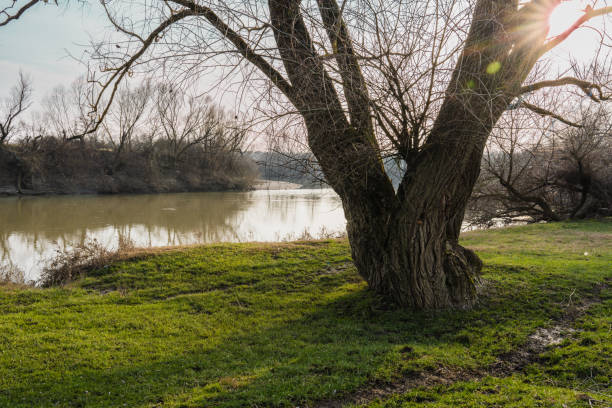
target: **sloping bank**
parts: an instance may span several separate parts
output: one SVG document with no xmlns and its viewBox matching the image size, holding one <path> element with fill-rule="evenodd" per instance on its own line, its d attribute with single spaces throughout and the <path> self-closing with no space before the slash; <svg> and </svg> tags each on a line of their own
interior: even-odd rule
<svg viewBox="0 0 612 408">
<path fill-rule="evenodd" d="M 5 147 L 0 144 L 0 196 L 24 195 L 71 194 L 156 193 L 206 191 L 241 191 L 251 189 L 258 172 L 255 163 L 247 157 L 236 153 L 222 151 L 210 153 L 193 148 L 179 159 L 171 159 L 159 145 L 144 147 L 120 154 L 112 149 L 98 146 L 92 141 L 67 143 L 53 138 L 42 138 L 36 147 L 25 145 Z"/>
<path fill-rule="evenodd" d="M 62 406 L 195 407 L 333 407 L 356 404 L 380 407 L 494 407 L 606 407 L 611 405 L 612 355 L 612 224 L 611 220 L 526 226 L 465 234 L 463 243 L 476 250 L 485 262 L 481 299 L 474 311 L 423 313 L 400 311 L 370 293 L 353 268 L 346 241 L 215 245 L 166 252 L 112 264 L 64 288 L 42 289 L 0 288 L 0 407 Z"/>
</svg>

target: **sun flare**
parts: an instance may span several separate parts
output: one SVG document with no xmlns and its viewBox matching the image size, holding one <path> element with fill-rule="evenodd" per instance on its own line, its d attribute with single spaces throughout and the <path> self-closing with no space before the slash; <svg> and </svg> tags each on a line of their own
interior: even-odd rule
<svg viewBox="0 0 612 408">
<path fill-rule="evenodd" d="M 549 26 L 550 24 L 549 35 L 552 37 L 557 36 L 566 30 L 584 13 L 585 5 L 582 1 L 570 0 L 572 1 L 563 1 L 554 9 L 549 18 Z"/>
</svg>

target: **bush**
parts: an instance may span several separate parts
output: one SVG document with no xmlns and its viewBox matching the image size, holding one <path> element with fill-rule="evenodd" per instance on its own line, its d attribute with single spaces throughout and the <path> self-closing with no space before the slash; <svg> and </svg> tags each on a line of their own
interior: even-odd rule
<svg viewBox="0 0 612 408">
<path fill-rule="evenodd" d="M 135 247 L 133 241 L 125 237 L 120 235 L 118 240 L 118 244 L 115 250 L 106 248 L 99 242 L 95 239 L 87 240 L 83 243 L 79 244 L 67 249 L 63 248 L 56 250 L 55 254 L 46 264 L 41 274 L 40 283 L 42 287 L 60 286 L 75 280 L 82 276 L 87 272 L 104 267 L 117 260 L 123 255 L 128 252 L 133 251 Z"/>
</svg>

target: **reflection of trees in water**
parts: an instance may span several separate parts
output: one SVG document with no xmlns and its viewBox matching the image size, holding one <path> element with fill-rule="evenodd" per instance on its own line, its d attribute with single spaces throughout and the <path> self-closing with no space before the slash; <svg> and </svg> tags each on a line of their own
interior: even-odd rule
<svg viewBox="0 0 612 408">
<path fill-rule="evenodd" d="M 48 255 L 50 246 L 66 249 L 73 244 L 83 243 L 89 238 L 95 237 L 106 245 L 116 244 L 118 235 L 127 238 L 139 245 L 180 245 L 196 241 L 227 240 L 236 235 L 234 230 L 235 218 L 250 205 L 250 200 L 228 199 L 222 193 L 196 194 L 145 195 L 143 196 L 79 196 L 11 198 L 0 200 L 0 257 L 4 260 L 11 260 L 11 246 L 27 247 L 32 256 L 39 259 Z"/>
<path fill-rule="evenodd" d="M 339 199 L 337 196 L 323 193 L 323 190 L 316 193 L 292 193 L 288 192 L 281 194 L 276 191 L 271 191 L 265 196 L 265 200 L 258 201 L 257 204 L 260 205 L 266 204 L 263 210 L 268 217 L 277 219 L 279 223 L 286 223 L 293 220 L 288 217 L 296 217 L 302 215 L 307 215 L 310 220 L 315 219 L 321 212 L 322 208 L 329 204 L 329 199 L 339 203 Z M 298 210 L 298 208 L 306 212 L 301 214 Z"/>
<path fill-rule="evenodd" d="M 49 241 L 82 241 L 91 231 L 109 228 L 128 236 L 137 224 L 152 234 L 159 230 L 168 231 L 169 239 L 198 229 L 215 230 L 223 230 L 231 227 L 227 221 L 250 204 L 248 200 L 231 200 L 223 199 L 223 193 L 210 193 L 205 196 L 191 193 L 186 194 L 117 196 L 84 196 L 29 198 L 0 200 L 0 237 L 5 240 L 13 233 L 24 234 L 32 244 L 42 239 Z"/>
<path fill-rule="evenodd" d="M 12 262 L 11 259 L 9 250 L 8 245 L 8 233 L 4 233 L 6 232 L 0 230 L 0 261 Z"/>
<path fill-rule="evenodd" d="M 320 216 L 336 208 L 337 197 L 319 193 L 276 191 L 245 193 L 195 193 L 156 195 L 75 196 L 10 198 L 0 199 L 0 259 L 28 265 L 29 270 L 39 270 L 38 262 L 49 257 L 57 247 L 65 249 L 93 238 L 108 247 L 117 245 L 119 235 L 139 246 L 183 245 L 200 242 L 240 241 L 274 239 L 273 231 L 277 229 L 281 237 L 290 233 L 303 233 L 303 227 L 298 231 L 289 231 L 292 225 L 310 225 Z"/>
</svg>

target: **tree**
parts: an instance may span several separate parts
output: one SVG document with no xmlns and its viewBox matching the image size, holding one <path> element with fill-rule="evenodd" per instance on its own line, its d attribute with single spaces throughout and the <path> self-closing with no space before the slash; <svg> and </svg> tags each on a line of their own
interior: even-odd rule
<svg viewBox="0 0 612 408">
<path fill-rule="evenodd" d="M 131 89 L 127 86 L 119 91 L 116 102 L 106 116 L 103 125 L 103 130 L 114 149 L 114 158 L 108 171 L 112 175 L 121 165 L 123 160 L 122 158 L 125 151 L 130 149 L 132 141 L 141 123 L 145 118 L 147 111 L 153 95 L 153 88 L 149 82 L 146 82 L 135 89 Z"/>
<path fill-rule="evenodd" d="M 17 125 L 16 121 L 18 117 L 26 111 L 31 105 L 32 89 L 31 80 L 20 71 L 18 83 L 11 89 L 10 96 L 5 99 L 0 107 L 0 146 L 6 143 L 13 134 Z"/>
<path fill-rule="evenodd" d="M 579 127 L 566 127 L 559 130 L 559 122 L 555 119 L 550 123 L 546 123 L 534 134 L 534 129 L 529 126 L 534 120 L 517 112 L 505 118 L 508 123 L 502 124 L 492 133 L 483 158 L 482 173 L 472 196 L 469 212 L 471 221 L 477 224 L 489 224 L 497 220 L 511 222 L 518 217 L 528 216 L 531 221 L 556 221 L 567 219 L 610 214 L 612 205 L 612 122 L 608 111 L 598 107 L 595 111 L 587 110 L 582 113 Z"/>
<path fill-rule="evenodd" d="M 167 84 L 157 86 L 153 119 L 156 124 L 157 131 L 168 147 L 168 154 L 172 166 L 176 169 L 179 163 L 189 150 L 198 147 L 202 153 L 210 159 L 212 165 L 214 161 L 222 158 L 227 154 L 239 153 L 244 144 L 246 136 L 246 126 L 236 121 L 229 120 L 223 110 L 213 105 L 212 99 L 208 97 L 197 97 L 189 94 L 183 89 Z"/>
<path fill-rule="evenodd" d="M 18 83 L 12 88 L 9 96 L 5 99 L 0 107 L 0 162 L 7 166 L 10 172 L 14 172 L 16 176 L 15 183 L 17 189 L 21 194 L 23 177 L 28 171 L 28 165 L 21 159 L 10 149 L 6 147 L 9 140 L 14 135 L 16 128 L 16 120 L 21 115 L 30 107 L 31 103 L 32 89 L 31 80 L 20 71 Z"/>
<path fill-rule="evenodd" d="M 260 87 L 273 97 L 266 102 L 300 116 L 306 130 L 308 144 L 327 180 L 342 200 L 354 264 L 372 289 L 404 306 L 419 308 L 469 307 L 476 299 L 475 283 L 482 264 L 473 252 L 459 245 L 458 239 L 468 199 L 478 176 L 485 143 L 495 124 L 517 97 L 549 87 L 575 86 L 594 99 L 603 101 L 605 89 L 593 82 L 567 76 L 533 83 L 530 74 L 540 59 L 590 19 L 612 12 L 612 7 L 588 8 L 567 31 L 553 38 L 548 37 L 548 16 L 560 0 L 533 0 L 525 4 L 506 0 L 477 0 L 473 6 L 467 2 L 444 1 L 422 2 L 367 0 L 337 2 L 333 0 L 268 0 L 266 8 L 259 2 L 170 0 L 139 3 L 140 11 L 122 7 L 121 2 L 105 3 L 107 14 L 120 36 L 94 48 L 92 56 L 101 66 L 101 72 L 89 78 L 101 84 L 99 99 L 107 95 L 111 102 L 120 82 L 139 71 L 161 68 L 190 75 L 211 66 L 233 69 L 240 68 L 249 84 L 274 85 Z M 383 160 L 392 151 L 406 162 L 408 168 L 396 192 L 384 169 Z M 521 105 L 542 115 L 556 115 L 547 109 L 526 103 Z M 108 108 L 107 104 L 98 110 L 103 117 Z M 245 63 L 257 71 L 247 71 Z M 144 16 L 140 22 L 134 13 Z"/>
<path fill-rule="evenodd" d="M 160 85 L 157 90 L 155 110 L 157 123 L 162 137 L 167 142 L 171 163 L 176 169 L 179 159 L 192 147 L 201 144 L 208 148 L 212 145 L 216 130 L 220 125 L 220 119 L 213 109 L 209 106 L 210 100 L 189 96 L 181 89 L 174 88 L 170 85 Z"/>
<path fill-rule="evenodd" d="M 91 108 L 88 103 L 90 98 L 88 95 L 89 87 L 84 77 L 79 77 L 72 82 L 69 87 L 62 85 L 56 87 L 42 100 L 43 108 L 43 116 L 45 124 L 53 134 L 66 141 L 82 139 L 85 134 L 96 125 L 96 116 L 91 114 Z"/>
</svg>

